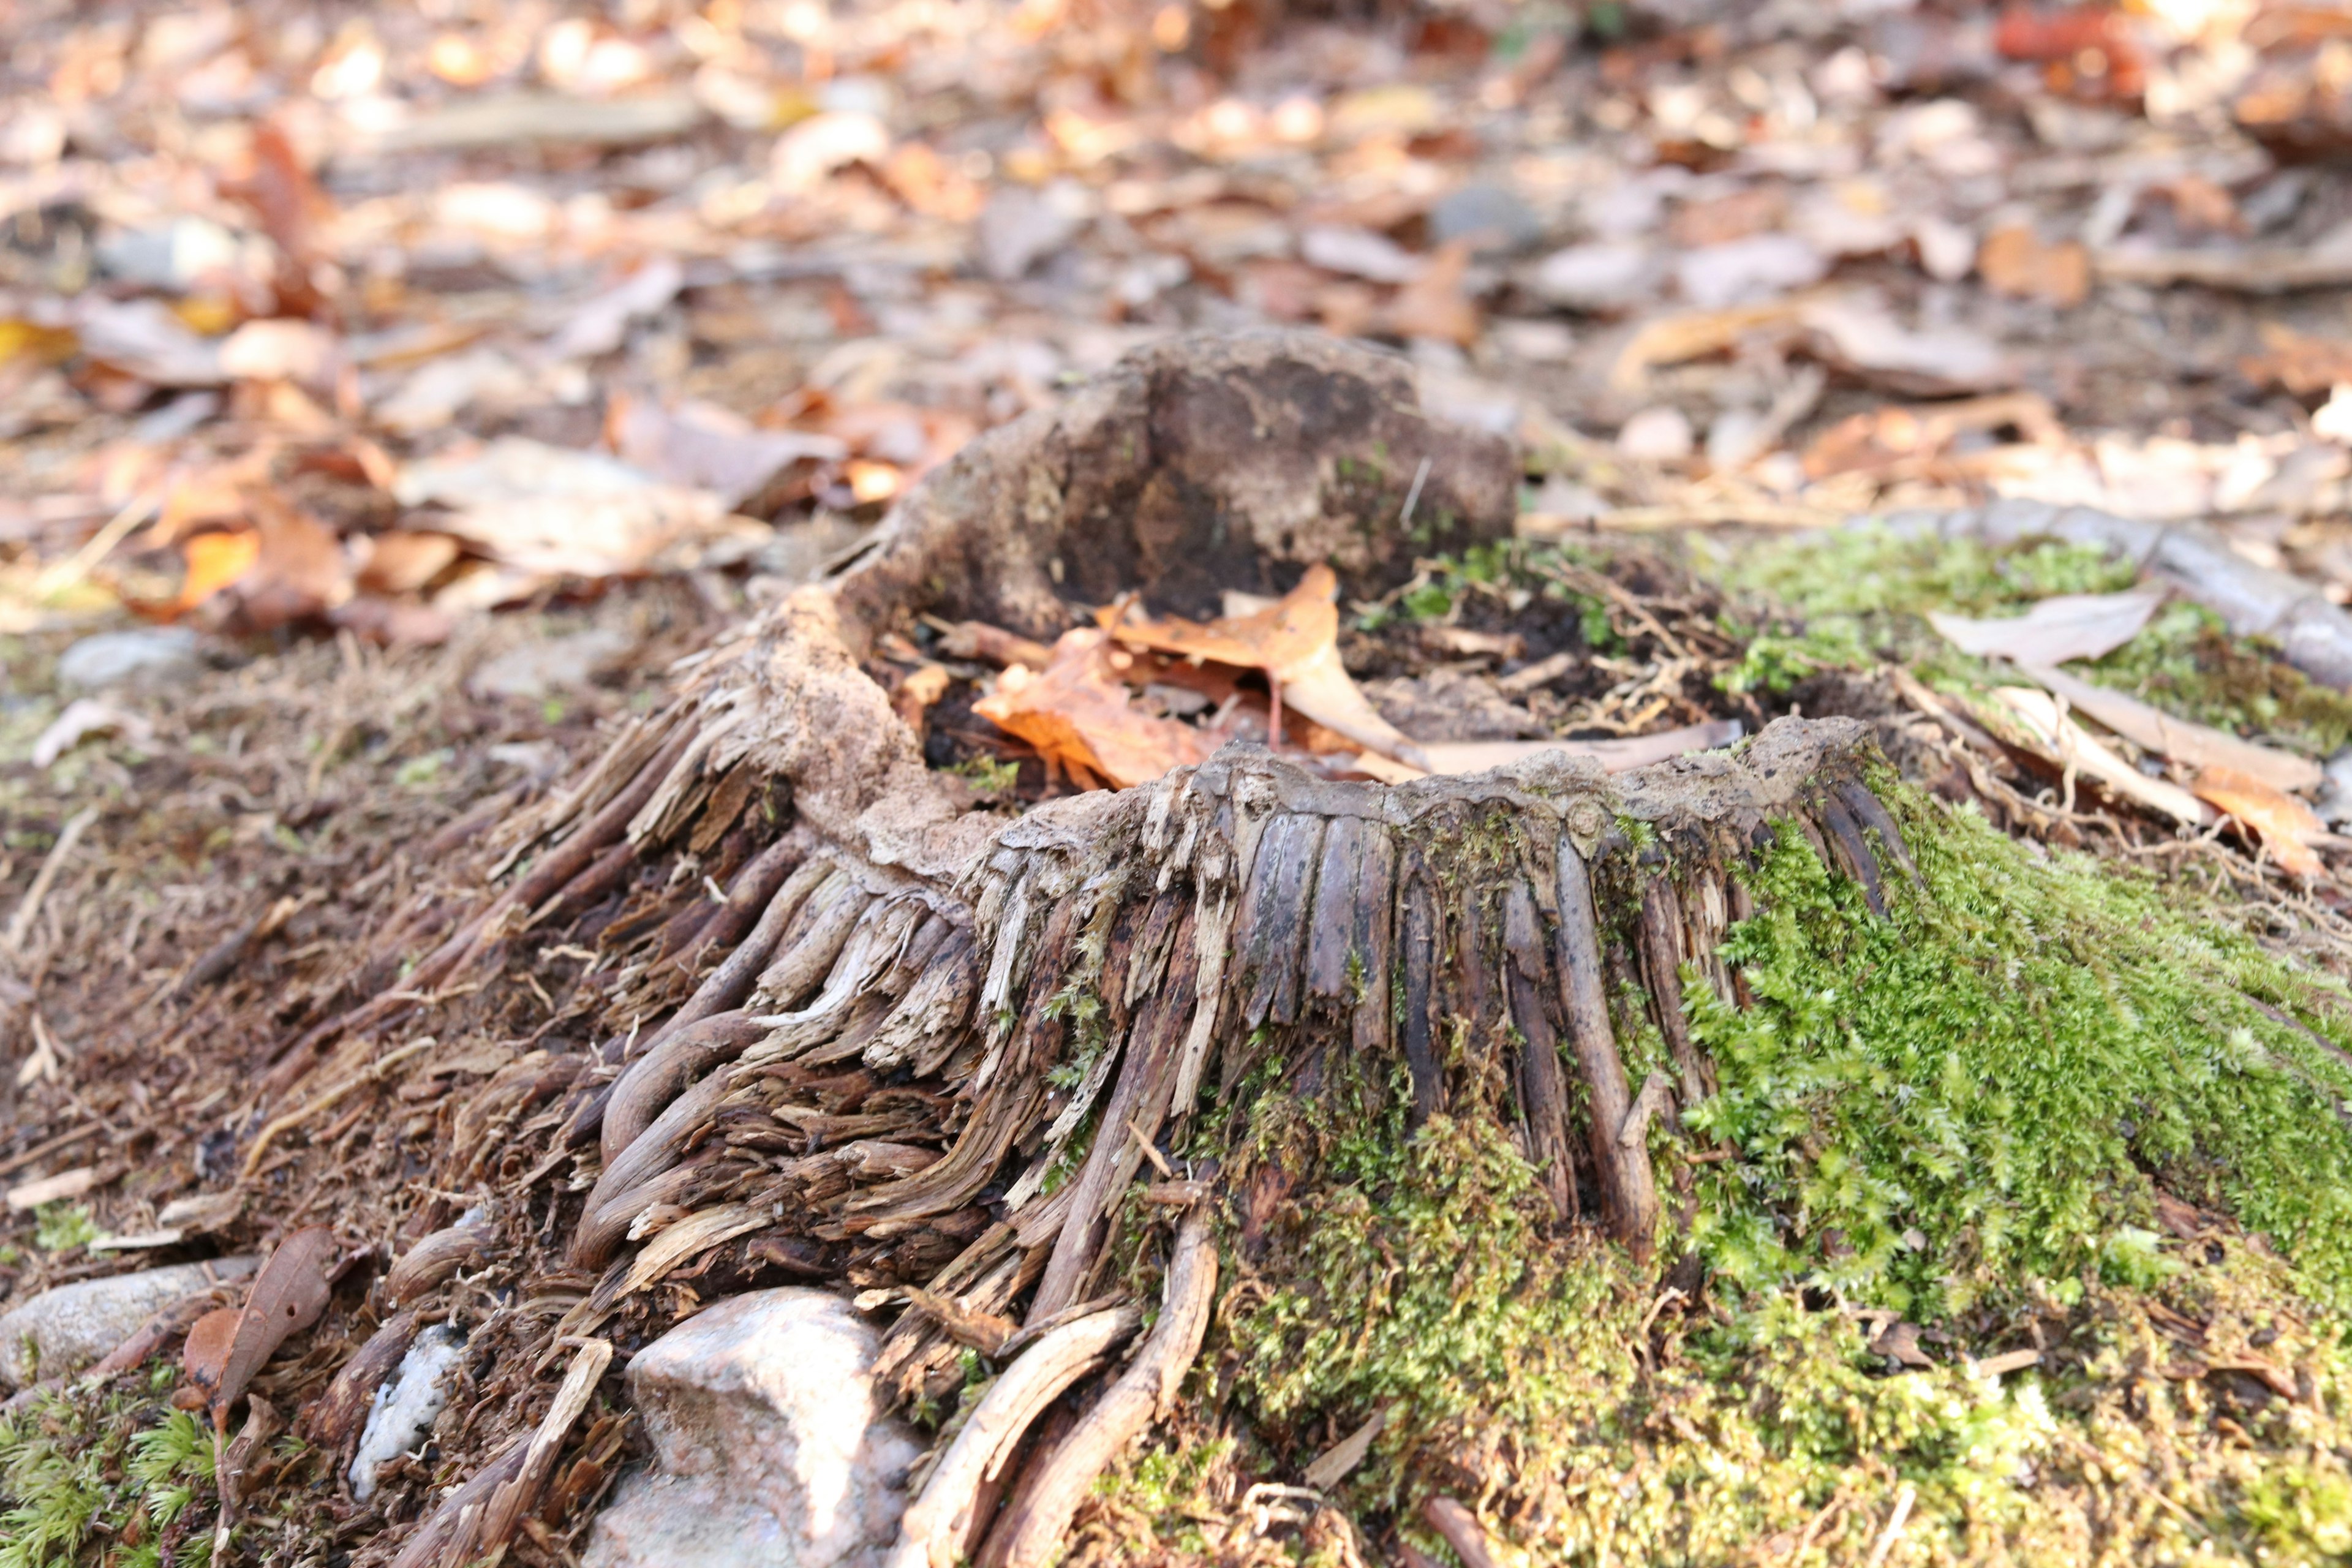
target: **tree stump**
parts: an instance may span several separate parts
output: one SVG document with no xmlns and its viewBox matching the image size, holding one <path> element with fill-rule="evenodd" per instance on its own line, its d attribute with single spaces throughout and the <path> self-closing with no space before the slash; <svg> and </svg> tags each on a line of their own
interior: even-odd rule
<svg viewBox="0 0 2352 1568">
<path fill-rule="evenodd" d="M 433 1184 L 463 1188 L 515 1110 L 559 1097 L 567 1112 L 524 1153 L 541 1173 L 575 1156 L 582 1194 L 524 1192 L 538 1234 L 558 1238 L 532 1266 L 573 1304 L 515 1342 L 517 1354 L 599 1330 L 688 1279 L 702 1293 L 761 1276 L 836 1282 L 894 1314 L 881 1366 L 907 1409 L 950 1420 L 895 1562 L 1051 1561 L 1097 1477 L 1156 1422 L 1243 1433 L 1276 1470 L 1347 1448 L 1382 1477 L 1365 1505 L 1402 1533 L 1469 1558 L 1483 1529 L 1545 1553 L 1586 1552 L 1665 1505 L 1579 1470 L 1577 1442 L 1604 1456 L 1617 1438 L 1534 1428 L 1470 1369 L 1521 1342 L 1470 1339 L 1415 1384 L 1378 1341 L 1416 1279 L 1460 1268 L 1460 1326 L 1588 1303 L 1582 1379 L 1557 1409 L 1632 1409 L 1675 1442 L 1660 1313 L 1696 1300 L 1711 1268 L 1749 1289 L 1864 1289 L 1951 1321 L 2000 1295 L 2002 1271 L 2089 1267 L 2038 1186 L 1969 1206 L 1963 1177 L 2000 1164 L 2042 1182 L 2031 1147 L 1983 1154 L 1998 1117 L 1952 1111 L 1942 1131 L 1854 1107 L 1918 1088 L 1874 1052 L 1937 1028 L 1932 961 L 1948 965 L 1953 1011 L 1942 1055 L 1918 1049 L 1938 1106 L 2030 1084 L 2002 979 L 2063 963 L 2094 979 L 2050 1004 L 2051 1074 L 2083 1074 L 2083 1115 L 2105 1119 L 2083 1181 L 2117 1211 L 2237 1213 L 2315 1258 L 2336 1257 L 2347 1222 L 2343 994 L 2242 946 L 2198 945 L 2128 890 L 2052 892 L 2028 857 L 1906 790 L 1851 721 L 1779 721 L 1737 752 L 1712 752 L 1612 777 L 1557 754 L 1471 778 L 1339 784 L 1233 746 L 1157 784 L 1046 802 L 1016 818 L 932 768 L 862 660 L 919 614 L 987 620 L 1034 638 L 1076 625 L 1082 607 L 1140 588 L 1157 607 L 1199 615 L 1223 588 L 1278 591 L 1309 563 L 1330 562 L 1356 592 L 1392 585 L 1416 556 L 1508 534 L 1517 472 L 1498 441 L 1439 426 L 1396 360 L 1299 336 L 1182 340 L 1142 352 L 1059 411 L 983 437 L 902 503 L 870 552 L 693 660 L 667 709 L 632 724 L 594 766 L 488 834 L 492 888 L 421 956 L 415 929 L 386 933 L 415 963 L 396 984 L 290 1043 L 271 1069 L 281 1101 L 327 1051 L 419 1026 L 429 998 L 494 984 L 520 932 L 641 868 L 709 854 L 736 867 L 722 902 L 691 875 L 607 927 L 594 983 L 602 1043 L 499 1075 Z M 2098 1103 L 2110 1035 L 2232 1055 L 2214 1094 L 2151 1085 L 2129 1106 Z M 2307 1121 L 2293 1134 L 2300 1176 L 2264 1120 L 2182 1125 L 2213 1101 Z M 1724 1525 L 1737 1532 L 1820 1510 L 1803 1489 Z M 1656 1526 L 1691 1561 L 1729 1553 L 1701 1525 Z M 1817 1085 L 1778 1088 L 1810 1052 L 1832 1065 Z M 1869 1520 L 1816 1519 L 1801 1552 Z M 2106 995 L 2137 1022 L 2088 1019 L 2086 998 Z M 1480 1295 L 1500 1237 L 1509 1288 Z"/>
</svg>

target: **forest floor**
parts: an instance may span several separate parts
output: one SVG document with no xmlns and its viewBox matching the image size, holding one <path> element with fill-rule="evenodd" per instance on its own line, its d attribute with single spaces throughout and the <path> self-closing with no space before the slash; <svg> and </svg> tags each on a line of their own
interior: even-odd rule
<svg viewBox="0 0 2352 1568">
<path fill-rule="evenodd" d="M 1956 650 L 1926 622 L 2136 585 L 2098 551 L 1824 534 L 1857 515 L 2020 498 L 2216 526 L 2237 555 L 2352 602 L 2352 24 L 2332 11 L 2190 1 L 2027 14 L 1962 5 L 1480 5 L 1320 16 L 1261 3 L 809 4 L 89 6 L 0 4 L 0 1272 L 10 1303 L 72 1279 L 251 1246 L 320 1219 L 382 1249 L 450 1195 L 420 1191 L 451 1092 L 488 1074 L 460 1048 L 259 1150 L 252 1079 L 277 1047 L 351 989 L 353 941 L 461 866 L 454 830 L 549 789 L 667 690 L 673 661 L 856 548 L 898 495 L 980 432 L 1043 407 L 1136 344 L 1181 330 L 1296 324 L 1381 340 L 1412 358 L 1433 411 L 1512 437 L 1525 463 L 1517 544 L 1433 560 L 1387 600 L 1343 605 L 1348 668 L 1402 728 L 1442 715 L 1452 739 L 1619 738 L 1797 711 L 1864 716 L 1906 776 L 2032 843 L 2084 849 L 2287 955 L 2352 974 L 2352 857 L 2255 805 L 2189 826 L 2018 726 L 2008 666 Z M 2352 743 L 2352 704 L 2178 598 L 2084 668 L 2092 681 L 2314 764 Z M 958 666 L 931 758 L 1024 803 L 1066 787 L 1055 768 L 968 710 L 986 676 Z M 560 930 L 523 966 L 551 1013 L 593 970 L 597 930 Z M 358 1337 L 341 1319 L 255 1386 L 281 1404 L 317 1392 Z M 289 1513 L 281 1540 L 357 1539 L 423 1504 L 424 1464 L 375 1512 Z M 76 678 L 68 652 L 110 631 L 146 663 L 125 679 Z M 2191 760 L 2099 731 L 2134 773 L 2187 788 Z M 558 1483 L 576 1503 L 609 1477 L 610 1450 Z"/>
</svg>

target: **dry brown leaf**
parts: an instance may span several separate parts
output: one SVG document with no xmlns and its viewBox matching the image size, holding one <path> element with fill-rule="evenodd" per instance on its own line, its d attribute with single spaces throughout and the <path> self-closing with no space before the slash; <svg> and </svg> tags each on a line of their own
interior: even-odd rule
<svg viewBox="0 0 2352 1568">
<path fill-rule="evenodd" d="M 1263 670 L 1268 675 L 1277 705 L 1291 708 L 1326 728 L 1381 755 L 1423 768 L 1427 763 L 1419 748 L 1378 715 L 1348 674 L 1338 652 L 1338 578 L 1328 566 L 1319 563 L 1309 567 L 1296 588 L 1271 606 L 1247 616 L 1196 624 L 1175 616 L 1158 621 L 1138 617 L 1132 600 L 1099 611 L 1097 618 L 1123 645 Z"/>
<path fill-rule="evenodd" d="M 1992 693 L 2011 721 L 2008 728 L 2023 731 L 2029 746 L 2063 770 L 2092 778 L 2113 794 L 2131 799 L 2188 825 L 2203 827 L 2213 815 L 2191 792 L 2164 781 L 2146 776 L 2093 737 L 2063 711 L 2058 700 L 2045 691 L 2030 688 L 2002 687 Z"/>
<path fill-rule="evenodd" d="M 420 590 L 455 562 L 461 549 L 457 540 L 446 534 L 404 530 L 392 530 L 373 536 L 357 578 L 357 586 L 374 595 L 412 593 Z"/>
<path fill-rule="evenodd" d="M 2297 396 L 2326 395 L 2336 384 L 2352 383 L 2352 341 L 2305 336 L 2278 322 L 2263 322 L 2260 328 L 2265 352 L 2240 359 L 2241 374 L 2259 386 L 2276 386 Z"/>
<path fill-rule="evenodd" d="M 320 1225 L 298 1229 L 282 1240 L 260 1269 L 236 1321 L 211 1395 L 211 1411 L 216 1430 L 223 1429 L 227 1413 L 252 1378 L 286 1339 L 316 1322 L 328 1302 L 337 1247 L 331 1230 Z"/>
<path fill-rule="evenodd" d="M 2090 260 L 2086 248 L 2075 240 L 2045 245 L 2029 226 L 2012 225 L 1996 230 L 1984 240 L 1978 256 L 1978 268 L 1987 284 L 2000 292 L 2020 298 L 2039 299 L 2063 310 L 2080 305 L 2087 296 L 2091 278 Z"/>
<path fill-rule="evenodd" d="M 219 1385 L 243 1312 L 240 1308 L 224 1307 L 205 1313 L 190 1328 L 183 1352 L 183 1370 L 188 1379 L 203 1392 L 207 1404 L 211 1404 Z"/>
<path fill-rule="evenodd" d="M 1098 778 L 1115 787 L 1126 787 L 1160 777 L 1172 768 L 1204 762 L 1227 737 L 1221 731 L 1150 714 L 1135 705 L 1116 659 L 1133 657 L 1113 647 L 1102 631 L 1081 627 L 1062 636 L 1045 671 L 1035 674 L 1020 664 L 1007 667 L 994 692 L 972 705 L 975 712 L 1031 744 L 1041 755 L 1085 783 Z"/>
<path fill-rule="evenodd" d="M 2236 819 L 2244 827 L 2256 835 L 2279 865 L 2295 876 L 2308 878 L 2321 875 L 2326 868 L 2308 840 L 2326 835 L 2325 826 L 2306 804 L 2240 770 L 2216 764 L 2201 769 L 2191 787 L 2197 795 Z"/>
<path fill-rule="evenodd" d="M 1472 255 L 1473 241 L 1466 237 L 1449 242 L 1435 253 L 1419 277 L 1402 286 L 1389 304 L 1383 317 L 1388 330 L 1399 336 L 1443 341 L 1467 347 L 1478 339 L 1482 324 L 1479 310 L 1462 288 Z"/>
<path fill-rule="evenodd" d="M 184 614 L 245 577 L 258 559 L 261 546 L 259 534 L 250 530 L 231 532 L 211 531 L 195 534 L 181 546 L 187 569 L 177 601 L 169 607 L 173 614 Z"/>
</svg>

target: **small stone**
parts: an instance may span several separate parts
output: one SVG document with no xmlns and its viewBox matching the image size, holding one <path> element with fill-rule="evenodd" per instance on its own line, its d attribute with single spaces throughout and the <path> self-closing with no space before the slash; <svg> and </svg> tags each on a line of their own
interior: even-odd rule
<svg viewBox="0 0 2352 1568">
<path fill-rule="evenodd" d="M 130 285 L 172 293 L 184 293 L 209 276 L 236 272 L 241 256 L 238 237 L 220 225 L 201 217 L 180 216 L 158 227 L 115 232 L 101 239 L 96 250 L 100 267 L 110 277 Z"/>
<path fill-rule="evenodd" d="M 196 632 L 186 626 L 155 626 L 95 634 L 74 642 L 58 658 L 56 674 L 60 691 L 93 691 L 117 688 L 163 687 L 201 675 L 203 668 Z"/>
<path fill-rule="evenodd" d="M 1494 256 L 1526 250 L 1543 238 L 1543 224 L 1525 201 L 1507 187 L 1488 183 L 1471 183 L 1450 191 L 1433 205 L 1427 216 L 1433 243 L 1440 246 L 1457 238 L 1472 238 L 1480 256 Z"/>
<path fill-rule="evenodd" d="M 783 1288 L 748 1293 L 714 1305 L 641 1352 L 630 1365 L 626 1381 L 656 1454 L 652 1469 L 627 1475 L 593 1526 L 584 1560 L 589 1568 L 878 1568 L 894 1543 L 906 1501 L 903 1477 L 922 1448 L 913 1431 L 888 1415 L 871 1373 L 879 1333 L 842 1298 L 814 1289 Z"/>
<path fill-rule="evenodd" d="M 1689 458 L 1695 447 L 1695 435 L 1689 419 L 1676 408 L 1662 405 L 1645 409 L 1630 417 L 1620 429 L 1617 445 L 1622 453 L 1630 458 L 1655 461 L 1673 461 Z"/>
<path fill-rule="evenodd" d="M 207 1263 L 192 1263 L 77 1282 L 48 1290 L 0 1317 L 0 1377 L 14 1387 L 77 1371 L 108 1355 L 157 1310 L 212 1284 L 250 1274 L 257 1260 L 243 1256 Z"/>
<path fill-rule="evenodd" d="M 1708 310 L 1771 298 L 1819 282 L 1829 270 L 1829 259 L 1804 239 L 1790 234 L 1761 234 L 1685 251 L 1675 262 L 1675 276 L 1683 297 L 1695 307 Z"/>
<path fill-rule="evenodd" d="M 464 1361 L 464 1339 L 446 1324 L 435 1324 L 418 1334 L 390 1379 L 375 1390 L 367 1422 L 348 1472 L 354 1499 L 364 1504 L 374 1493 L 379 1466 L 418 1447 L 447 1403 L 451 1377 Z"/>
</svg>

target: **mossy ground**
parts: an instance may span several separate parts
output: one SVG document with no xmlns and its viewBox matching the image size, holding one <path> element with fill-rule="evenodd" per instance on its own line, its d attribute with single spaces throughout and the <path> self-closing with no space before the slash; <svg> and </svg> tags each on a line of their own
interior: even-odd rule
<svg viewBox="0 0 2352 1568">
<path fill-rule="evenodd" d="M 52 1564 L 96 1563 L 111 1568 L 190 1568 L 211 1562 L 216 1502 L 213 1435 L 198 1418 L 164 1402 L 177 1380 L 176 1369 L 161 1363 L 119 1380 L 102 1395 L 79 1397 L 51 1394 L 0 1421 L 0 1486 L 5 1486 L 6 1508 L 0 1514 L 0 1568 L 46 1568 Z"/>
<path fill-rule="evenodd" d="M 2002 680 L 1998 665 L 1962 653 L 1940 637 L 1923 617 L 1931 609 L 1983 616 L 2019 613 L 2050 595 L 2119 591 L 2135 585 L 2135 570 L 2094 547 L 2043 540 L 2010 545 L 1906 537 L 1877 529 L 1844 529 L 1764 544 L 1715 562 L 1726 584 L 1773 607 L 1759 614 L 1740 664 L 1724 679 L 1726 689 L 1782 694 L 1809 675 L 1900 662 L 1939 690 L 1981 690 Z M 2137 637 L 2103 658 L 2074 667 L 2093 682 L 2123 690 L 2179 716 L 2322 757 L 2352 741 L 2352 697 L 2315 684 L 2256 644 L 2232 636 L 2210 611 L 2177 600 L 2163 606 Z"/>
<path fill-rule="evenodd" d="M 1446 1562 L 1415 1510 L 1440 1491 L 1474 1506 L 1506 1552 L 1543 1563 L 1852 1563 L 1865 1560 L 1909 1498 L 1886 1563 L 2326 1563 L 2352 1552 L 2352 1357 L 2346 1345 L 2352 1215 L 2347 993 L 2084 858 L 2045 856 L 1888 781 L 1925 886 L 1896 882 L 1884 920 L 1792 830 L 1745 870 L 1760 911 L 1729 939 L 1753 1005 L 1733 1009 L 1689 973 L 1693 1028 L 1716 1062 L 1720 1091 L 1652 1144 L 1688 1249 L 1707 1266 L 1693 1298 L 1585 1231 L 1555 1224 L 1515 1140 L 1502 1075 L 1483 1070 L 1479 1041 L 1457 1039 L 1451 1111 L 1409 1131 L 1399 1090 L 1370 1062 L 1330 1073 L 1311 1096 L 1274 1077 L 1228 1125 L 1229 1279 L 1180 1434 L 1137 1454 L 1106 1482 L 1080 1556 L 1153 1550 L 1170 1559 L 1347 1561 L 1328 1521 L 1260 1539 L 1233 1523 L 1241 1479 L 1284 1481 L 1377 1410 L 1388 1413 L 1380 1438 L 1331 1500 L 1372 1538 L 1391 1528 Z M 1988 1376 L 1973 1362 L 2030 1348 L 2039 1364 Z M 1900 1344 L 1928 1362 L 1908 1369 L 1883 1352 Z"/>
</svg>

